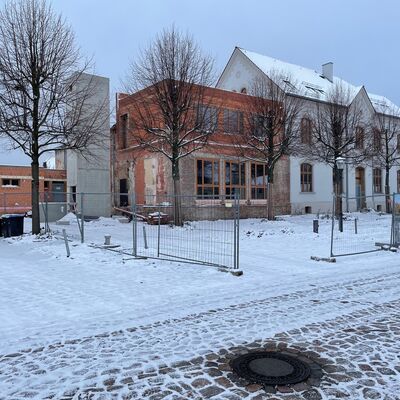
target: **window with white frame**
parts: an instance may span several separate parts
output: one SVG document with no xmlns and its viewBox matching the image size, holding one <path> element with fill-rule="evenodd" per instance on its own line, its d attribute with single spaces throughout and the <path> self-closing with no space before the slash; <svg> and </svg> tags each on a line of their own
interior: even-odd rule
<svg viewBox="0 0 400 400">
<path fill-rule="evenodd" d="M 300 176 L 301 192 L 312 192 L 313 190 L 313 183 L 312 185 L 313 177 L 313 168 L 311 164 L 307 163 L 302 163 L 300 167 Z"/>
<path fill-rule="evenodd" d="M 382 170 L 378 168 L 374 168 L 376 169 L 373 169 L 373 189 L 374 193 L 382 193 Z"/>
<path fill-rule="evenodd" d="M 20 181 L 19 179 L 9 178 L 2 178 L 2 186 L 15 187 L 19 187 L 20 185 Z"/>
</svg>

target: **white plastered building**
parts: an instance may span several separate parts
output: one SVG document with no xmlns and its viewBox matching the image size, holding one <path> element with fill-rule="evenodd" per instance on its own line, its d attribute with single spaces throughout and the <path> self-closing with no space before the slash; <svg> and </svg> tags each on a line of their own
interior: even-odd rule
<svg viewBox="0 0 400 400">
<path fill-rule="evenodd" d="M 373 117 L 376 112 L 382 113 L 385 109 L 392 110 L 398 108 L 392 102 L 383 96 L 368 93 L 364 86 L 355 86 L 333 75 L 333 63 L 324 64 L 320 72 L 307 68 L 285 62 L 266 56 L 236 47 L 233 52 L 215 87 L 247 94 L 251 88 L 255 79 L 262 77 L 272 78 L 278 72 L 280 76 L 287 76 L 295 82 L 296 88 L 288 81 L 284 90 L 288 96 L 300 94 L 304 102 L 302 114 L 307 115 L 319 102 L 323 102 L 330 91 L 338 84 L 344 86 L 350 95 L 352 103 L 357 102 L 363 113 L 363 118 L 368 119 Z M 333 174 L 331 166 L 302 157 L 290 156 L 290 196 L 292 213 L 325 212 L 332 210 Z M 384 210 L 385 202 L 383 194 L 384 188 L 385 171 L 382 170 L 382 192 L 376 192 L 373 178 L 373 168 L 365 162 L 358 165 L 346 165 L 343 175 L 343 185 L 344 197 L 348 199 L 343 205 L 344 211 L 354 211 L 363 207 L 373 208 L 377 210 Z M 305 163 L 310 164 L 312 168 L 312 190 L 302 192 L 301 183 L 301 166 Z M 400 191 L 400 165 L 390 169 L 390 184 L 391 192 Z M 360 195 L 365 197 L 365 201 L 361 202 L 352 198 Z"/>
</svg>

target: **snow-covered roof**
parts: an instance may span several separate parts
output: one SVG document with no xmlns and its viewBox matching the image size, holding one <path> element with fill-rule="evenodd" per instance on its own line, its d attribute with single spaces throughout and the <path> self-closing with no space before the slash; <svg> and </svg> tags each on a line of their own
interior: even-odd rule
<svg viewBox="0 0 400 400">
<path fill-rule="evenodd" d="M 293 64 L 243 49 L 237 48 L 263 72 L 269 76 L 274 73 L 287 78 L 282 80 L 282 82 L 276 82 L 281 88 L 287 92 L 300 94 L 303 96 L 324 101 L 332 90 L 339 85 L 349 93 L 349 101 L 351 102 L 364 86 L 353 85 L 339 77 L 333 76 L 331 81 L 321 73 L 312 69 Z M 383 96 L 367 93 L 376 111 L 385 113 L 383 109 L 392 111 L 399 108 L 395 104 Z M 385 107 L 381 106 L 385 103 Z"/>
<path fill-rule="evenodd" d="M 373 94 L 368 92 L 368 95 L 374 108 L 378 113 L 387 114 L 398 116 L 400 116 L 400 108 L 390 100 L 384 96 Z"/>
</svg>

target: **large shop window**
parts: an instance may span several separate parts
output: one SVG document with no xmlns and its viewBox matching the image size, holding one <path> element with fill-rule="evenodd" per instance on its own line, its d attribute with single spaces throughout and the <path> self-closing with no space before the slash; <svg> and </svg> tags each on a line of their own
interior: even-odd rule
<svg viewBox="0 0 400 400">
<path fill-rule="evenodd" d="M 201 199 L 214 198 L 212 199 L 218 198 L 219 194 L 219 161 L 197 159 L 197 197 Z"/>
<path fill-rule="evenodd" d="M 300 169 L 301 192 L 311 192 L 313 191 L 312 182 L 312 165 L 307 163 L 302 163 Z"/>
<path fill-rule="evenodd" d="M 246 178 L 245 163 L 225 162 L 225 191 L 226 197 L 230 199 L 234 199 L 237 193 L 239 199 L 246 199 Z"/>
<path fill-rule="evenodd" d="M 267 199 L 267 169 L 265 164 L 253 163 L 251 165 L 251 199 Z"/>
</svg>

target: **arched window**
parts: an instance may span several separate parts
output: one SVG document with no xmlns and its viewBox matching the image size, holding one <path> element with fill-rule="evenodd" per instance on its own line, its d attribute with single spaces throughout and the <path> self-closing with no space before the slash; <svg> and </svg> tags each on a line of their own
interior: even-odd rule
<svg viewBox="0 0 400 400">
<path fill-rule="evenodd" d="M 243 87 L 240 92 L 240 93 L 245 94 L 247 94 L 247 89 L 244 87 Z"/>
<path fill-rule="evenodd" d="M 312 174 L 312 165 L 308 163 L 302 163 L 300 167 L 300 174 L 301 192 L 312 192 L 313 190 L 312 183 L 313 179 Z"/>
<path fill-rule="evenodd" d="M 302 144 L 311 144 L 311 120 L 308 118 L 304 117 L 301 121 L 300 133 L 301 141 Z"/>
</svg>

